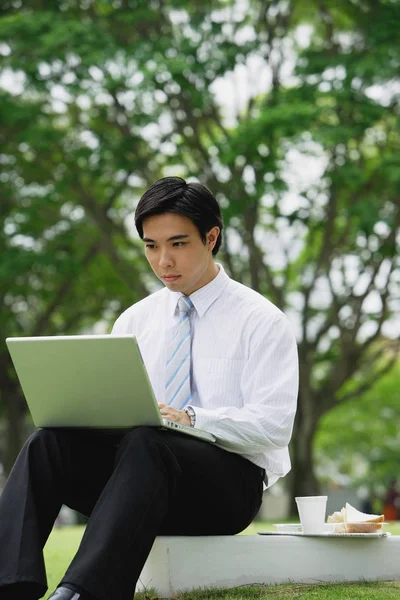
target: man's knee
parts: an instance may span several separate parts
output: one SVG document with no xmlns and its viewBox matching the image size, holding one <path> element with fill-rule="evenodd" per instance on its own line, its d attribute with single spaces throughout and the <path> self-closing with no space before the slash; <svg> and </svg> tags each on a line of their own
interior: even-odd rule
<svg viewBox="0 0 400 600">
<path fill-rule="evenodd" d="M 32 457 L 34 461 L 38 456 L 42 458 L 46 456 L 52 463 L 59 460 L 61 456 L 68 456 L 72 441 L 68 430 L 62 430 L 54 428 L 45 428 L 43 429 L 39 429 L 30 436 L 25 443 L 21 453 L 27 457 Z"/>
<path fill-rule="evenodd" d="M 40 447 L 47 446 L 54 443 L 56 436 L 55 431 L 51 429 L 39 429 L 32 433 L 31 435 L 26 441 L 24 446 L 29 449 L 35 449 L 36 447 Z"/>
</svg>

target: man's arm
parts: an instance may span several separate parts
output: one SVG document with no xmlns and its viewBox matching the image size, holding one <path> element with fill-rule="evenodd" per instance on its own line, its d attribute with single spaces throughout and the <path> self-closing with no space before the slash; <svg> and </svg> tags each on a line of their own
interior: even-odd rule
<svg viewBox="0 0 400 600">
<path fill-rule="evenodd" d="M 221 408 L 209 409 L 194 407 L 196 414 L 196 427 L 206 430 L 215 435 L 222 446 L 237 453 L 255 454 L 286 447 L 290 441 L 296 409 L 298 392 L 298 358 L 296 341 L 291 327 L 285 315 L 280 314 L 251 349 L 250 356 L 242 371 L 240 390 L 245 403 L 243 407 L 226 406 Z"/>
</svg>

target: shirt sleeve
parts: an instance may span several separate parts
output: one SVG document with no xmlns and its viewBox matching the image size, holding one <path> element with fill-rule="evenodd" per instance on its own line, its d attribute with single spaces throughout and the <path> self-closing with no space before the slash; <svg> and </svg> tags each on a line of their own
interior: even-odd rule
<svg viewBox="0 0 400 600">
<path fill-rule="evenodd" d="M 239 408 L 231 406 L 226 406 L 214 409 L 207 409 L 195 406 L 196 420 L 196 427 L 208 431 L 217 437 L 219 445 L 235 453 L 256 454 L 287 447 L 291 437 L 296 409 L 298 390 L 298 358 L 296 341 L 291 327 L 285 315 L 279 314 L 250 351 L 249 357 L 243 369 L 240 386 L 243 399 L 243 406 Z"/>
<path fill-rule="evenodd" d="M 111 331 L 111 335 L 135 334 L 135 329 L 133 320 L 132 316 L 128 313 L 132 311 L 126 311 L 120 315 L 115 322 Z"/>
</svg>

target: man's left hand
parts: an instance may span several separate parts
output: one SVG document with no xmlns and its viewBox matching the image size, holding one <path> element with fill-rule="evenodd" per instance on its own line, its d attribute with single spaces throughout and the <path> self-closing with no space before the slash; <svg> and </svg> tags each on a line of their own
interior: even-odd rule
<svg viewBox="0 0 400 600">
<path fill-rule="evenodd" d="M 188 414 L 182 410 L 179 410 L 163 403 L 159 403 L 159 406 L 161 414 L 164 418 L 190 426 L 191 422 Z"/>
</svg>

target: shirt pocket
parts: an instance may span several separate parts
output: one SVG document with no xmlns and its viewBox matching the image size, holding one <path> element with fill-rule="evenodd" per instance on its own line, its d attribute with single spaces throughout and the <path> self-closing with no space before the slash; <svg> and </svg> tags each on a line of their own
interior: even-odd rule
<svg viewBox="0 0 400 600">
<path fill-rule="evenodd" d="M 207 408 L 215 408 L 227 406 L 235 406 L 239 407 L 243 405 L 241 390 L 241 380 L 244 364 L 243 359 L 199 358 L 196 362 L 196 369 L 194 375 L 195 381 L 202 407 Z"/>
</svg>

